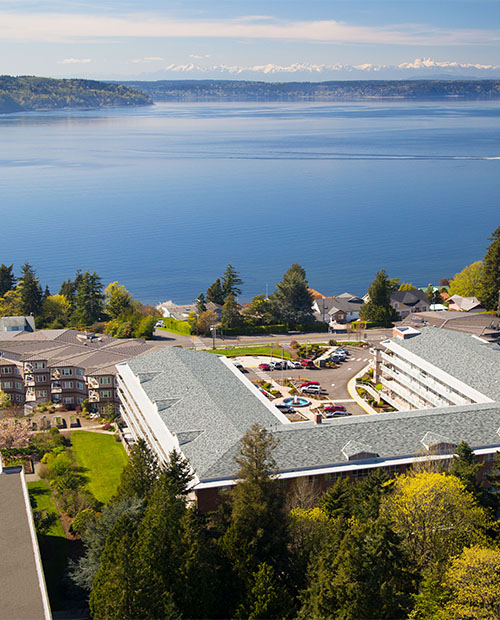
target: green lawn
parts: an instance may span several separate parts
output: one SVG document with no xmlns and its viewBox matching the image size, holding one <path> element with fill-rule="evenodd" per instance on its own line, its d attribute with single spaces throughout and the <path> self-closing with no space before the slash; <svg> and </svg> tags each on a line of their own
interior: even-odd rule
<svg viewBox="0 0 500 620">
<path fill-rule="evenodd" d="M 46 533 L 38 536 L 40 550 L 47 587 L 51 605 L 53 609 L 60 609 L 64 607 L 64 597 L 62 593 L 62 582 L 68 564 L 69 542 L 66 538 L 53 495 L 48 485 L 44 480 L 27 483 L 33 510 L 45 511 L 56 516 L 55 520 Z"/>
<path fill-rule="evenodd" d="M 121 443 L 117 441 L 113 435 L 83 431 L 74 431 L 71 436 L 71 451 L 78 466 L 82 468 L 84 474 L 88 479 L 87 487 L 100 502 L 107 503 L 115 493 L 120 481 L 120 475 L 127 461 L 127 455 Z"/>
<path fill-rule="evenodd" d="M 226 357 L 249 356 L 271 356 L 271 346 L 249 346 L 247 347 L 222 348 L 206 350 L 217 354 L 225 355 Z M 273 356 L 280 360 L 282 356 L 282 350 L 277 346 L 273 346 L 272 351 Z M 286 350 L 283 350 L 283 358 L 287 359 L 291 358 L 290 352 Z"/>
</svg>

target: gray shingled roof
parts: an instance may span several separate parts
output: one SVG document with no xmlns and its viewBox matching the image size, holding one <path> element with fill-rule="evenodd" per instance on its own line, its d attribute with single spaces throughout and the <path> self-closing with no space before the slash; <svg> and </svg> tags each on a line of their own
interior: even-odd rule
<svg viewBox="0 0 500 620">
<path fill-rule="evenodd" d="M 228 453 L 233 453 L 235 446 L 254 422 L 271 429 L 279 423 L 278 417 L 256 396 L 250 383 L 243 375 L 235 375 L 217 355 L 171 347 L 129 360 L 128 365 L 141 381 L 141 386 L 150 400 L 157 404 L 160 417 L 171 432 L 176 434 L 183 444 L 183 452 L 190 461 L 200 479 L 204 478 L 209 470 L 220 460 L 224 460 Z"/>
<path fill-rule="evenodd" d="M 500 446 L 500 438 L 497 433 L 500 422 L 500 406 L 496 405 L 472 405 L 465 407 L 364 415 L 326 421 L 318 425 L 312 423 L 283 425 L 272 432 L 280 440 L 274 455 L 280 472 L 289 472 L 333 466 L 342 466 L 347 463 L 343 450 L 351 441 L 369 447 L 371 452 L 379 454 L 379 459 L 373 459 L 374 463 L 393 458 L 408 458 L 426 453 L 421 441 L 428 432 L 445 436 L 454 445 L 466 440 L 474 449 L 489 446 Z M 236 448 L 226 454 L 206 472 L 206 479 L 230 478 L 236 474 L 237 468 L 234 462 Z"/>
<path fill-rule="evenodd" d="M 485 343 L 469 334 L 432 327 L 421 328 L 421 334 L 407 340 L 393 339 L 394 343 L 413 353 L 490 398 L 496 401 L 500 401 L 500 348 L 499 344 Z"/>
</svg>

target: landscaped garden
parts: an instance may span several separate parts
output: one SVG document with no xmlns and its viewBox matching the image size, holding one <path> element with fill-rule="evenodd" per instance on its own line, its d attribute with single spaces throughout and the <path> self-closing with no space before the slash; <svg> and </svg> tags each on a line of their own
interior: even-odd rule
<svg viewBox="0 0 500 620">
<path fill-rule="evenodd" d="M 291 359 L 292 355 L 288 350 L 277 346 L 266 345 L 262 346 L 249 346 L 245 347 L 223 348 L 211 349 L 210 352 L 228 357 L 251 356 L 273 356 L 278 360 L 282 358 L 287 359 Z"/>
</svg>

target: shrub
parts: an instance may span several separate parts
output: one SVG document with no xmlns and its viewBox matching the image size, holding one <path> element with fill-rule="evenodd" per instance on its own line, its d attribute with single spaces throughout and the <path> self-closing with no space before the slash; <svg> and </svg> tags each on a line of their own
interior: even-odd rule
<svg viewBox="0 0 500 620">
<path fill-rule="evenodd" d="M 75 516 L 69 528 L 72 533 L 77 535 L 81 537 L 86 531 L 90 524 L 96 522 L 98 517 L 98 513 L 94 509 L 90 508 L 85 508 L 79 511 Z"/>
<path fill-rule="evenodd" d="M 163 318 L 163 322 L 165 326 L 165 328 L 173 333 L 176 333 L 182 335 L 191 335 L 191 327 L 187 321 L 183 321 L 177 320 L 171 317 L 166 317 L 168 318 Z"/>
</svg>

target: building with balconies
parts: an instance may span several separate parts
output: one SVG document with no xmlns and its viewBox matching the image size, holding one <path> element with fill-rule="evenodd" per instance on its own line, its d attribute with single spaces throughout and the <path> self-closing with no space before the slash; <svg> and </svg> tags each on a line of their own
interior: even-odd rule
<svg viewBox="0 0 500 620">
<path fill-rule="evenodd" d="M 500 347 L 482 340 L 476 336 L 429 327 L 425 327 L 420 331 L 413 329 L 411 335 L 396 329 L 394 338 L 381 343 L 385 349 L 381 354 L 381 359 L 377 369 L 377 379 L 382 385 L 381 397 L 398 410 L 411 410 L 438 407 L 459 407 L 474 404 L 491 403 L 500 398 L 500 382 L 499 375 Z"/>
</svg>

